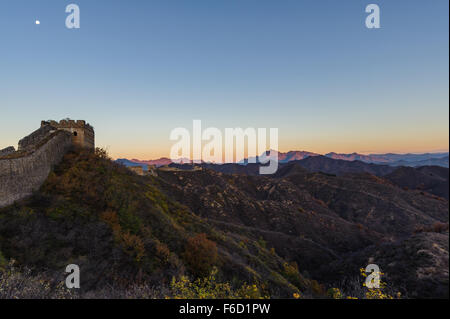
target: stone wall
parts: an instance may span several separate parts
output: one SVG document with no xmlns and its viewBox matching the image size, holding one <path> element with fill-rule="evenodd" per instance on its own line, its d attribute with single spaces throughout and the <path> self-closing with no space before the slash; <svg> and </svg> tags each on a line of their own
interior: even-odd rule
<svg viewBox="0 0 450 319">
<path fill-rule="evenodd" d="M 8 155 L 15 152 L 15 148 L 12 146 L 5 148 L 1 150 L 0 151 L 0 157 Z"/>
<path fill-rule="evenodd" d="M 94 132 L 91 130 L 83 128 L 59 128 L 57 129 L 64 130 L 70 133 L 72 137 L 72 141 L 73 145 L 84 148 L 93 149 L 91 150 L 95 149 L 95 145 Z"/>
<path fill-rule="evenodd" d="M 48 176 L 53 166 L 59 163 L 64 155 L 72 147 L 72 137 L 69 132 L 61 131 L 56 131 L 49 136 L 47 141 L 31 153 L 21 157 L 8 159 L 10 158 L 0 159 L 0 207 L 7 206 L 32 194 L 35 190 L 39 189 Z"/>
<path fill-rule="evenodd" d="M 58 122 L 53 120 L 41 122 L 41 128 L 50 127 L 54 129 L 60 130 L 64 130 L 70 132 L 72 136 L 72 143 L 76 146 L 91 149 L 95 149 L 95 137 L 94 128 L 83 120 L 78 120 L 76 121 L 67 119 L 69 120 L 62 120 Z"/>
<path fill-rule="evenodd" d="M 25 150 L 33 148 L 34 146 L 49 135 L 50 135 L 51 131 L 55 129 L 50 126 L 43 126 L 38 129 L 29 135 L 20 140 L 18 144 L 18 150 Z"/>
</svg>

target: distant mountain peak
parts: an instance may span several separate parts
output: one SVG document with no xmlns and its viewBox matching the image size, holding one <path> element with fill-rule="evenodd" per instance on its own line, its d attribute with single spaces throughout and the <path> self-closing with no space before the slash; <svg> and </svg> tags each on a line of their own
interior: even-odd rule
<svg viewBox="0 0 450 319">
<path fill-rule="evenodd" d="M 249 163 L 259 163 L 259 159 L 265 156 L 272 155 L 277 155 L 279 163 L 286 163 L 305 159 L 311 157 L 321 156 L 332 159 L 348 161 L 359 161 L 367 163 L 388 165 L 393 166 L 410 166 L 414 167 L 430 165 L 449 167 L 449 153 L 447 152 L 442 153 L 404 154 L 387 153 L 385 154 L 370 154 L 366 155 L 355 152 L 351 153 L 341 153 L 331 152 L 324 155 L 303 150 L 299 151 L 292 150 L 287 152 L 282 152 L 272 149 L 271 149 L 264 152 L 259 156 L 247 158 L 238 163 L 242 165 L 246 165 Z M 166 157 L 161 157 L 163 158 L 153 160 L 123 159 L 118 159 L 117 162 L 122 162 L 126 165 L 132 165 L 138 164 L 153 165 L 158 167 L 173 164 L 172 160 Z M 193 162 L 188 159 L 181 159 L 180 164 Z M 127 160 L 129 163 L 125 163 Z"/>
</svg>

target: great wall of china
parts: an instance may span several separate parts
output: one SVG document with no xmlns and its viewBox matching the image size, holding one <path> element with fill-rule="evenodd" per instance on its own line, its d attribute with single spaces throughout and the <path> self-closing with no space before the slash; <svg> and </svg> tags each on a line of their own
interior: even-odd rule
<svg viewBox="0 0 450 319">
<path fill-rule="evenodd" d="M 54 121 L 41 121 L 41 127 L 29 135 L 20 140 L 18 144 L 18 150 L 11 146 L 4 149 L 0 150 L 0 207 L 4 207 L 29 196 L 42 185 L 53 167 L 59 163 L 64 155 L 73 147 L 79 147 L 91 149 L 95 149 L 95 135 L 93 127 L 88 124 L 84 121 L 62 120 L 58 122 Z"/>
</svg>

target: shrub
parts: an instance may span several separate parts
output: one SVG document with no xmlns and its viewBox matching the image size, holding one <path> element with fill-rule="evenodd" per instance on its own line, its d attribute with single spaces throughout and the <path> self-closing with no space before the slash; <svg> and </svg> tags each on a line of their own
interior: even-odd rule
<svg viewBox="0 0 450 319">
<path fill-rule="evenodd" d="M 3 255 L 1 251 L 0 252 L 0 271 L 4 269 L 7 265 L 7 261 L 5 257 Z"/>
<path fill-rule="evenodd" d="M 313 295 L 318 297 L 327 295 L 326 294 L 325 287 L 321 284 L 319 284 L 316 280 L 312 280 L 310 284 L 310 288 Z"/>
<path fill-rule="evenodd" d="M 145 255 L 146 255 L 145 246 L 141 238 L 138 236 L 127 231 L 123 231 L 123 230 L 120 224 L 118 215 L 114 212 L 110 211 L 107 211 L 101 214 L 101 219 L 105 222 L 111 227 L 115 241 L 122 247 L 123 251 L 131 257 L 137 262 L 140 262 Z"/>
<path fill-rule="evenodd" d="M 439 233 L 444 232 L 449 230 L 449 225 L 450 224 L 446 223 L 437 222 L 433 224 L 432 228 L 433 232 L 435 232 Z"/>
<path fill-rule="evenodd" d="M 287 263 L 287 262 L 283 264 L 283 276 L 291 283 L 298 288 L 302 290 L 306 288 L 307 284 L 303 277 L 301 276 L 299 272 L 297 263 L 295 262 Z"/>
<path fill-rule="evenodd" d="M 123 247 L 123 250 L 137 262 L 140 262 L 142 259 L 146 254 L 145 248 L 144 244 L 142 240 L 139 236 L 132 234 L 128 232 L 124 232 L 126 233 L 122 233 L 121 239 Z"/>
<path fill-rule="evenodd" d="M 166 244 L 158 242 L 156 245 L 156 256 L 164 263 L 170 262 L 169 261 L 169 260 L 171 253 L 169 249 Z"/>
<path fill-rule="evenodd" d="M 237 291 L 235 297 L 241 299 L 267 299 L 270 298 L 266 295 L 265 295 L 263 289 L 259 286 L 255 284 L 251 285 L 244 283 Z"/>
<path fill-rule="evenodd" d="M 259 237 L 258 243 L 260 247 L 264 248 L 265 249 L 266 249 L 267 243 L 262 237 Z"/>
<path fill-rule="evenodd" d="M 342 292 L 337 288 L 330 288 L 327 292 L 327 296 L 332 299 L 342 299 L 343 297 Z"/>
<path fill-rule="evenodd" d="M 266 299 L 269 297 L 264 295 L 261 288 L 255 284 L 252 285 L 244 284 L 237 290 L 233 290 L 231 284 L 227 282 L 223 283 L 216 282 L 216 276 L 218 271 L 216 267 L 213 267 L 211 273 L 206 277 L 198 279 L 192 282 L 188 277 L 183 276 L 178 280 L 174 277 L 170 285 L 171 296 L 167 296 L 166 298 L 184 299 L 262 299 Z"/>
<path fill-rule="evenodd" d="M 189 239 L 188 240 L 185 249 L 184 256 L 184 260 L 190 270 L 195 276 L 202 277 L 208 276 L 216 262 L 218 254 L 216 243 L 212 241 L 207 239 L 206 234 L 203 233 Z"/>
<path fill-rule="evenodd" d="M 430 226 L 425 226 L 421 225 L 415 228 L 414 233 L 431 232 L 440 233 L 445 232 L 449 230 L 449 224 L 447 223 L 437 222 Z"/>
</svg>

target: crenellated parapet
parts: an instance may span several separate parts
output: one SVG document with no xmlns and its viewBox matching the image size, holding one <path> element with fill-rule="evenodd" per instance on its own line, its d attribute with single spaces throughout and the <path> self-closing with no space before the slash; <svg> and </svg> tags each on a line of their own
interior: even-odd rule
<svg viewBox="0 0 450 319">
<path fill-rule="evenodd" d="M 74 146 L 91 149 L 95 149 L 95 135 L 94 128 L 83 120 L 74 120 L 66 119 L 58 122 L 53 120 L 41 122 L 41 128 L 46 127 L 50 127 L 55 130 L 62 130 L 70 132 L 72 135 L 72 139 Z"/>
<path fill-rule="evenodd" d="M 41 127 L 29 135 L 19 141 L 19 146 L 16 152 L 13 146 L 0 150 L 0 207 L 9 205 L 28 196 L 42 185 L 53 167 L 59 163 L 64 155 L 73 147 L 78 147 L 90 149 L 95 149 L 95 136 L 93 127 L 83 121 L 63 120 L 58 122 L 54 121 L 41 121 Z"/>
<path fill-rule="evenodd" d="M 85 122 L 87 121 L 81 120 L 74 120 L 67 119 L 63 120 L 57 121 L 52 120 L 48 121 L 41 121 L 41 127 L 49 125 L 59 129 L 70 128 L 77 128 L 88 129 L 93 131 L 95 129 L 89 124 Z"/>
<path fill-rule="evenodd" d="M 11 154 L 15 152 L 16 151 L 14 147 L 12 146 L 5 148 L 0 150 L 0 157 L 6 156 Z"/>
<path fill-rule="evenodd" d="M 55 128 L 54 128 L 50 126 L 41 126 L 41 127 L 27 136 L 21 139 L 18 143 L 18 150 L 20 151 L 31 150 L 43 140 L 53 132 L 55 131 Z"/>
</svg>

